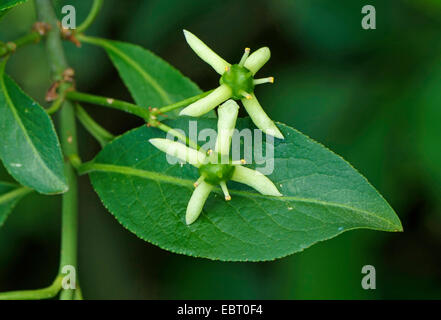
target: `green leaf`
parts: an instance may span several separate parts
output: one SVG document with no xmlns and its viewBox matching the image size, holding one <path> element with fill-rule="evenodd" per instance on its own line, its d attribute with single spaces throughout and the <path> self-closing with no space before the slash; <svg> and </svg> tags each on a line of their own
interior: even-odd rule
<svg viewBox="0 0 441 320">
<path fill-rule="evenodd" d="M 0 182 L 0 227 L 3 225 L 6 219 L 12 210 L 21 198 L 32 191 L 32 190 L 26 187 L 23 187 L 5 182 Z"/>
<path fill-rule="evenodd" d="M 149 138 L 166 136 L 158 130 L 144 126 L 126 133 L 105 147 L 89 166 L 92 183 L 103 203 L 122 225 L 141 238 L 169 251 L 194 256 L 231 261 L 254 261 L 271 260 L 301 251 L 318 242 L 332 238 L 350 229 L 365 228 L 386 231 L 401 231 L 402 227 L 399 219 L 389 205 L 367 181 L 349 164 L 336 154 L 296 130 L 280 123 L 278 126 L 286 139 L 274 141 L 274 171 L 269 177 L 282 192 L 283 197 L 264 196 L 243 185 L 230 183 L 231 201 L 226 202 L 219 187 L 210 195 L 198 220 L 190 226 L 185 225 L 185 210 L 193 190 L 193 183 L 198 177 L 197 169 L 187 164 L 182 166 L 167 164 L 166 155 L 148 143 Z M 188 132 L 189 121 L 185 118 L 168 122 L 170 126 Z M 216 119 L 199 119 L 197 129 L 216 128 Z M 238 119 L 237 129 L 253 127 L 249 119 Z"/>
<path fill-rule="evenodd" d="M 16 6 L 17 5 L 21 4 L 27 1 L 28 0 L 2 0 L 0 4 L 0 11 L 6 10 Z"/>
<path fill-rule="evenodd" d="M 160 107 L 171 104 L 198 94 L 202 92 L 194 83 L 169 64 L 148 50 L 136 45 L 122 42 L 93 38 L 93 42 L 101 46 L 105 49 L 137 104 L 146 107 Z"/>
<path fill-rule="evenodd" d="M 25 94 L 12 79 L 0 72 L 0 158 L 10 174 L 23 185 L 34 189 L 41 193 L 48 194 L 64 193 L 68 188 L 66 182 L 62 155 L 60 145 L 52 121 L 41 106 Z"/>
<path fill-rule="evenodd" d="M 12 8 L 27 1 L 28 0 L 2 0 L 2 2 L 0 5 L 0 19 L 2 19 L 11 9 Z"/>
</svg>

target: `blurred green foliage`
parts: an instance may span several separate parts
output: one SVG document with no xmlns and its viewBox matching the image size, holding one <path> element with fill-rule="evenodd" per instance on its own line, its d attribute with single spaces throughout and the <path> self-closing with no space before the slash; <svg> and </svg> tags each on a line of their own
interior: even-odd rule
<svg viewBox="0 0 441 320">
<path fill-rule="evenodd" d="M 354 165 L 386 198 L 402 219 L 405 233 L 391 234 L 372 231 L 354 231 L 314 246 L 304 252 L 277 261 L 261 263 L 222 263 L 172 254 L 144 242 L 120 226 L 102 206 L 86 177 L 81 178 L 79 265 L 80 281 L 86 298 L 105 299 L 178 298 L 351 299 L 441 298 L 441 38 L 441 6 L 439 0 L 373 1 L 345 0 L 340 1 L 278 0 L 270 1 L 136 0 L 126 1 L 106 0 L 101 13 L 87 34 L 131 42 L 147 47 L 171 63 L 206 90 L 215 86 L 218 80 L 207 66 L 194 55 L 183 40 L 182 29 L 186 28 L 196 34 L 222 56 L 232 61 L 238 60 L 244 47 L 257 48 L 266 44 L 272 49 L 272 59 L 261 71 L 275 77 L 275 85 L 258 88 L 259 98 L 272 118 L 291 125 L 337 152 Z M 57 271 L 58 262 L 60 214 L 60 198 L 33 194 L 20 203 L 0 231 L 0 291 L 48 285 Z M 101 49 L 85 45 L 80 50 L 70 43 L 65 43 L 69 60 L 77 73 L 77 85 L 80 90 L 130 100 L 130 95 Z M 43 104 L 44 94 L 50 85 L 43 44 L 21 48 L 11 59 L 7 71 L 31 95 Z M 29 30 L 36 16 L 30 1 L 7 14 L 0 22 L 0 37 L 2 41 L 12 40 Z M 115 134 L 143 124 L 131 116 L 86 105 L 92 115 Z M 377 273 L 377 290 L 364 291 L 361 287 L 361 268 L 367 264 L 375 265 Z M 366 4 L 375 5 L 377 13 L 377 30 L 361 29 L 361 8 Z M 81 151 L 83 159 L 90 159 L 98 152 L 100 146 L 80 128 Z M 58 9 L 65 3 L 76 6 L 78 24 L 87 14 L 91 1 L 57 1 Z M 11 181 L 2 168 L 0 179 Z"/>
</svg>

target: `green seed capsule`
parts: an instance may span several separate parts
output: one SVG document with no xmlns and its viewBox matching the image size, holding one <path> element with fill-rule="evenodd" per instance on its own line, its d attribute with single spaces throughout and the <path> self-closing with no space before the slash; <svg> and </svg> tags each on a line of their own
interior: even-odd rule
<svg viewBox="0 0 441 320">
<path fill-rule="evenodd" d="M 253 92 L 254 89 L 253 74 L 251 71 L 244 67 L 237 64 L 227 68 L 223 74 L 220 80 L 220 85 L 224 84 L 230 87 L 232 91 L 232 98 L 237 99 L 247 98 L 249 94 Z"/>
<path fill-rule="evenodd" d="M 223 181 L 227 181 L 230 180 L 234 172 L 235 168 L 234 166 L 227 164 L 207 164 L 199 166 L 199 171 L 200 175 L 204 177 L 206 182 L 213 185 L 216 185 Z"/>
</svg>

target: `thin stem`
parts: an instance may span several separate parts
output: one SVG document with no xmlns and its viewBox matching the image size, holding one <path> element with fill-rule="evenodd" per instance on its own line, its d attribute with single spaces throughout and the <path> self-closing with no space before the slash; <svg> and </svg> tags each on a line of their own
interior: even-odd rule
<svg viewBox="0 0 441 320">
<path fill-rule="evenodd" d="M 76 91 L 66 91 L 65 93 L 67 98 L 74 101 L 80 101 L 112 108 L 127 112 L 138 116 L 144 119 L 148 123 L 157 128 L 165 132 L 168 132 L 190 146 L 198 150 L 201 148 L 198 145 L 187 137 L 184 136 L 177 131 L 164 124 L 157 121 L 150 116 L 153 114 L 146 109 L 140 106 L 124 101 L 106 97 L 83 93 Z M 167 106 L 168 111 L 178 108 L 189 103 L 187 101 L 195 101 L 200 99 L 201 95 L 206 95 L 210 93 L 205 91 L 205 93 L 183 100 L 180 102 Z"/>
<path fill-rule="evenodd" d="M 130 113 L 139 116 L 148 122 L 150 114 L 148 110 L 140 106 L 127 102 L 111 98 L 105 97 L 89 94 L 83 93 L 76 91 L 70 91 L 66 93 L 66 98 L 75 101 L 84 102 L 94 104 L 116 109 Z"/>
<path fill-rule="evenodd" d="M 78 199 L 77 190 L 77 178 L 71 163 L 67 159 L 65 162 L 65 172 L 68 183 L 69 189 L 62 197 L 62 213 L 60 271 L 60 274 L 64 266 L 68 265 L 77 270 L 77 246 L 78 212 L 77 203 Z M 35 0 L 38 16 L 40 21 L 45 22 L 51 25 L 52 29 L 48 32 L 46 40 L 46 48 L 49 64 L 51 68 L 52 76 L 53 81 L 61 80 L 64 71 L 68 67 L 61 41 L 60 33 L 57 27 L 57 19 L 50 0 Z M 70 101 L 64 100 L 60 115 L 60 134 L 62 149 L 66 159 L 78 154 L 77 138 L 74 107 Z M 60 299 L 73 299 L 73 290 L 63 290 L 60 295 Z M 64 93 L 71 85 L 65 82 L 59 90 Z"/>
<path fill-rule="evenodd" d="M 90 160 L 92 161 L 83 162 L 77 169 L 77 172 L 80 176 L 88 173 L 92 171 L 93 171 L 94 165 L 94 160 Z"/>
<path fill-rule="evenodd" d="M 38 43 L 41 39 L 42 36 L 36 31 L 31 31 L 31 32 L 19 38 L 12 42 L 16 45 L 16 49 L 17 49 L 31 43 Z"/>
<path fill-rule="evenodd" d="M 103 147 L 109 142 L 114 139 L 114 135 L 109 132 L 98 124 L 83 108 L 77 103 L 75 107 L 76 115 L 79 120 L 86 130 L 100 143 L 101 147 Z"/>
<path fill-rule="evenodd" d="M 76 169 L 80 166 L 81 166 L 82 162 L 82 161 L 78 154 L 71 154 L 68 158 L 73 167 Z"/>
<path fill-rule="evenodd" d="M 0 205 L 2 205 L 9 202 L 10 201 L 17 198 L 28 194 L 34 191 L 34 190 L 27 187 L 19 187 L 21 188 L 14 189 L 14 190 L 7 193 L 0 195 Z"/>
<path fill-rule="evenodd" d="M 58 111 L 63 104 L 63 103 L 65 99 L 65 95 L 63 94 L 59 94 L 58 97 L 46 111 L 49 115 L 51 115 Z"/>
<path fill-rule="evenodd" d="M 79 41 L 100 46 L 105 45 L 103 44 L 107 41 L 104 39 L 102 39 L 98 37 L 95 37 L 87 36 L 82 33 L 78 33 L 76 36 Z"/>
<path fill-rule="evenodd" d="M 36 43 L 40 40 L 42 36 L 37 32 L 33 31 L 13 41 L 9 42 L 8 42 L 0 47 L 0 57 L 7 55 L 7 54 L 15 52 L 17 49 L 31 43 Z"/>
<path fill-rule="evenodd" d="M 0 300 L 32 300 L 49 299 L 55 297 L 61 289 L 62 277 L 60 274 L 54 281 L 51 285 L 45 288 L 34 290 L 30 290 L 12 291 L 8 292 L 0 293 Z"/>
<path fill-rule="evenodd" d="M 160 108 L 155 112 L 153 113 L 157 114 L 164 113 L 180 108 L 184 107 L 206 96 L 210 94 L 210 93 L 215 90 L 213 89 L 191 97 L 180 101 Z"/>
<path fill-rule="evenodd" d="M 101 8 L 103 3 L 103 0 L 94 0 L 92 7 L 88 15 L 81 25 L 76 29 L 76 32 L 81 33 L 79 32 L 83 32 L 90 27 L 91 24 L 93 23 Z"/>
</svg>

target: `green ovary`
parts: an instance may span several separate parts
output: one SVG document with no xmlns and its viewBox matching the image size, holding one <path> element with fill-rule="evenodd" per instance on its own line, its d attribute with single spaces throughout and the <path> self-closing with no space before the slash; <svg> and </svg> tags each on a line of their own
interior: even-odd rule
<svg viewBox="0 0 441 320">
<path fill-rule="evenodd" d="M 235 167 L 231 165 L 227 164 L 206 164 L 199 167 L 199 171 L 200 175 L 204 177 L 204 181 L 212 185 L 216 185 L 223 181 L 227 181 L 230 180 L 234 172 Z"/>
<path fill-rule="evenodd" d="M 232 98 L 236 99 L 240 99 L 244 98 L 244 93 L 252 94 L 254 88 L 253 75 L 251 71 L 244 67 L 237 64 L 230 66 L 229 71 L 225 71 L 220 80 L 220 84 L 224 84 L 230 87 L 232 91 Z"/>
</svg>

